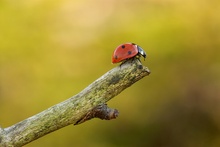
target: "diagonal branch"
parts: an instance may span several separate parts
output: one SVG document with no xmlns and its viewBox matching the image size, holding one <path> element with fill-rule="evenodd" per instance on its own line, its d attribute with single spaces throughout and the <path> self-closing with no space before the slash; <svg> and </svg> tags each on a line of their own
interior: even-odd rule
<svg viewBox="0 0 220 147">
<path fill-rule="evenodd" d="M 116 67 L 109 71 L 76 95 L 41 112 L 14 125 L 7 128 L 0 128 L 0 146 L 3 147 L 8 146 L 12 146 L 17 147 L 22 146 L 43 136 L 49 133 L 57 130 L 68 125 L 73 124 L 82 123 L 81 120 L 84 120 L 84 117 L 87 116 L 98 106 L 104 106 L 105 103 L 136 82 L 142 78 L 150 74 L 150 72 L 147 67 L 142 66 L 142 65 L 138 59 L 133 59 L 127 61 L 119 66 Z M 99 107 L 98 112 L 93 116 L 103 119 L 108 117 L 102 115 L 105 113 L 100 113 L 100 107 Z M 117 116 L 117 109 L 113 115 Z M 108 108 L 103 107 L 107 111 Z M 102 116 L 96 116 L 100 114 Z M 88 118 L 88 120 L 92 118 Z"/>
</svg>

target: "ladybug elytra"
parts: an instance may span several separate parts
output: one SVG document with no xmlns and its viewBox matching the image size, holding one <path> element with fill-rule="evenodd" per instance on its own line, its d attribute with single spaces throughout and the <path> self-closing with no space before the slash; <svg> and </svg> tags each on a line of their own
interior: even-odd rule
<svg viewBox="0 0 220 147">
<path fill-rule="evenodd" d="M 124 44 L 123 44 L 117 47 L 113 53 L 112 58 L 112 63 L 117 63 L 122 62 L 128 59 L 135 57 L 139 58 L 140 56 L 144 56 L 142 57 L 146 58 L 146 54 L 144 50 L 139 46 L 133 43 L 126 43 Z"/>
</svg>

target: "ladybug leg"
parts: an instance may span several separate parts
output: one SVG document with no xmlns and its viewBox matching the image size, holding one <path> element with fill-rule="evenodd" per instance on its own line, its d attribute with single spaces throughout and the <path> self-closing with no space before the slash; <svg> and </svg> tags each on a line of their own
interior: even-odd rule
<svg viewBox="0 0 220 147">
<path fill-rule="evenodd" d="M 140 56 L 136 55 L 135 57 L 130 58 L 130 59 L 132 63 L 137 59 L 141 62 L 140 60 Z M 129 59 L 128 58 L 128 60 L 129 60 Z"/>
<path fill-rule="evenodd" d="M 120 65 L 120 69 L 121 67 L 125 62 L 129 62 L 129 59 L 132 64 L 137 58 L 140 62 L 141 64 L 140 56 L 138 54 L 137 56 L 127 59 L 123 61 L 122 62 Z"/>
<path fill-rule="evenodd" d="M 128 60 L 124 60 L 119 66 L 120 66 L 121 69 L 121 66 Z"/>
<path fill-rule="evenodd" d="M 142 63 L 140 59 L 141 55 L 139 54 L 135 56 L 139 61 L 142 65 Z M 145 58 L 144 59 L 145 61 Z"/>
<path fill-rule="evenodd" d="M 140 61 L 140 60 L 139 56 L 135 56 L 133 59 L 133 62 L 136 58 L 137 59 Z"/>
<path fill-rule="evenodd" d="M 121 62 L 123 63 L 120 64 L 120 68 L 125 62 L 128 62 L 133 63 L 136 58 L 137 57 L 133 57 L 128 59 L 127 59 Z"/>
<path fill-rule="evenodd" d="M 138 59 L 140 63 L 142 63 L 140 59 L 141 58 L 136 58 Z"/>
</svg>

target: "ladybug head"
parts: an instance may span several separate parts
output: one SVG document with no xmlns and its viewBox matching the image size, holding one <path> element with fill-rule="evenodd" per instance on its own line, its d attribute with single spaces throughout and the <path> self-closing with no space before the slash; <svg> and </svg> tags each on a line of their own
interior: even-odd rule
<svg viewBox="0 0 220 147">
<path fill-rule="evenodd" d="M 147 56 L 145 51 L 139 46 L 137 44 L 137 48 L 140 55 L 141 54 L 145 59 L 146 57 Z"/>
</svg>

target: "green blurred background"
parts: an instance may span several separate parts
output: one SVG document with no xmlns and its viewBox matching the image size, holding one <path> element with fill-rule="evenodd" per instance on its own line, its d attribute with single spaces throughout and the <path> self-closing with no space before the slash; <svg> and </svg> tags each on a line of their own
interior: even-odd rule
<svg viewBox="0 0 220 147">
<path fill-rule="evenodd" d="M 68 98 L 78 93 L 103 74 L 117 65 L 111 64 L 111 56 L 114 49 L 120 44 L 127 42 L 134 42 L 141 46 L 148 54 L 147 60 L 142 63 L 152 71 L 151 75 L 141 80 L 110 101 L 108 106 L 119 109 L 120 115 L 116 120 L 106 121 L 95 119 L 78 126 L 71 125 L 43 137 L 27 145 L 27 147 L 35 147 L 44 146 L 51 147 L 55 146 L 102 147 L 111 147 L 115 146 L 126 147 L 140 146 L 161 147 L 215 147 L 220 146 L 220 4 L 219 0 L 110 0 L 106 1 L 98 0 L 57 0 L 53 1 L 33 0 L 22 0 L 18 1 L 8 0 L 0 0 L 0 126 L 8 127 Z"/>
</svg>

